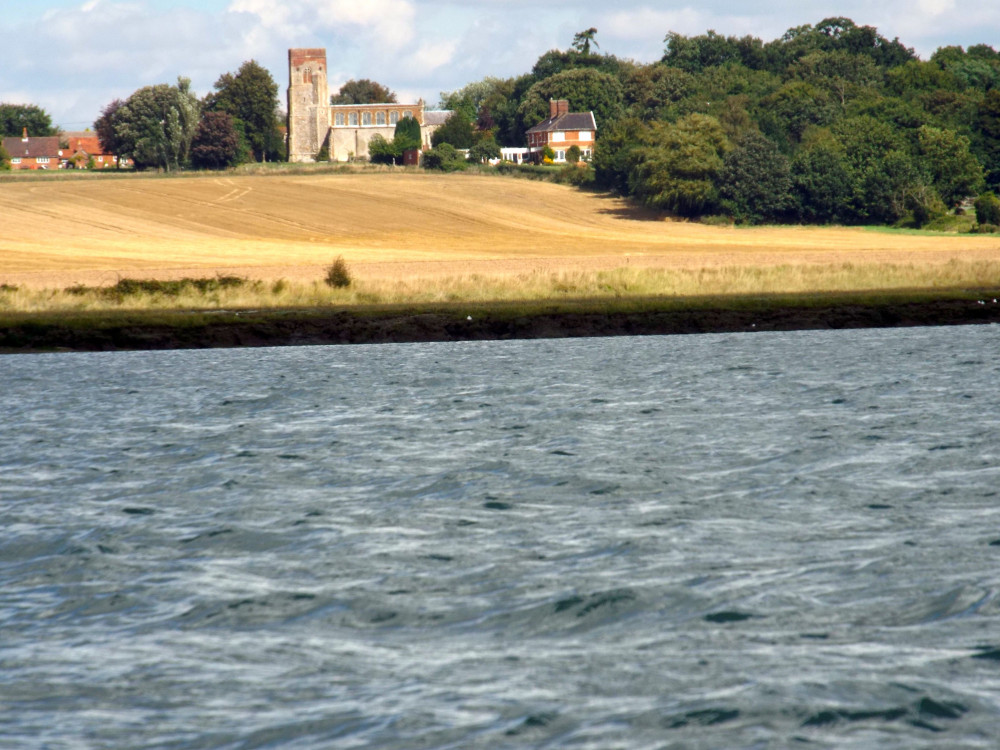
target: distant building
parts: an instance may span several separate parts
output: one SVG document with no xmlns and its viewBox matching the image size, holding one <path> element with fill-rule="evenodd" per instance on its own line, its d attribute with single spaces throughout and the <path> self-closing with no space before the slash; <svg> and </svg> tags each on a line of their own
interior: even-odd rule
<svg viewBox="0 0 1000 750">
<path fill-rule="evenodd" d="M 62 133 L 62 139 L 69 145 L 62 151 L 69 156 L 66 159 L 68 167 L 87 169 L 106 169 L 118 167 L 117 156 L 105 152 L 96 133 L 89 131 L 71 131 Z M 131 166 L 131 162 L 127 159 L 122 162 L 122 167 Z"/>
<path fill-rule="evenodd" d="M 550 100 L 550 117 L 526 131 L 529 154 L 539 154 L 547 144 L 555 153 L 554 162 L 566 162 L 566 150 L 575 145 L 580 149 L 582 158 L 590 158 L 593 153 L 597 127 L 593 112 L 581 113 L 570 113 L 568 100 Z"/>
<path fill-rule="evenodd" d="M 396 122 L 405 117 L 413 117 L 421 126 L 422 146 L 429 149 L 432 134 L 444 121 L 450 112 L 427 111 L 422 100 L 412 104 L 385 103 L 379 104 L 331 105 L 327 76 L 326 49 L 289 49 L 288 128 L 288 161 L 293 162 L 314 162 L 325 148 L 331 161 L 347 161 L 353 158 L 367 158 L 368 145 L 374 135 L 379 134 L 390 141 L 394 138 Z"/>
<path fill-rule="evenodd" d="M 64 155 L 64 151 L 60 146 L 60 137 L 53 136 L 30 137 L 25 127 L 22 137 L 6 137 L 2 139 L 3 148 L 11 156 L 11 169 L 45 170 L 61 168 Z"/>
</svg>

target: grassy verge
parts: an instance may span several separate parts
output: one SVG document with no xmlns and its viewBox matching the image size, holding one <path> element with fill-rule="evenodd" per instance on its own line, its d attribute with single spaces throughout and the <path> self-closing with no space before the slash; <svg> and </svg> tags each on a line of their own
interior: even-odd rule
<svg viewBox="0 0 1000 750">
<path fill-rule="evenodd" d="M 232 276 L 168 281 L 144 279 L 122 279 L 112 286 L 96 287 L 75 286 L 64 289 L 32 289 L 0 285 L 0 313 L 108 312 L 189 310 L 340 308 L 391 305 L 529 303 L 579 299 L 597 301 L 662 298 L 727 297 L 792 294 L 804 296 L 839 292 L 864 293 L 898 290 L 938 290 L 993 288 L 1000 285 L 1000 261 L 965 262 L 955 260 L 942 264 L 861 264 L 746 266 L 692 269 L 669 269 L 626 267 L 596 271 L 538 271 L 503 275 L 471 274 L 434 278 L 381 279 L 352 277 L 348 285 L 333 288 L 319 279 L 310 283 L 284 281 L 265 282 Z"/>
</svg>

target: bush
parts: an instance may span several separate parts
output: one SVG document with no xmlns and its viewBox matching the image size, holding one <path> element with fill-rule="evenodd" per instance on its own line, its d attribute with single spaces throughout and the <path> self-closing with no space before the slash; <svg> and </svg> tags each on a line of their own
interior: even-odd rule
<svg viewBox="0 0 1000 750">
<path fill-rule="evenodd" d="M 574 144 L 567 149 L 566 154 L 566 161 L 572 164 L 576 164 L 581 160 L 582 152 L 578 145 Z"/>
<path fill-rule="evenodd" d="M 594 182 L 595 178 L 594 170 L 586 164 L 568 164 L 559 171 L 557 177 L 557 182 L 567 184 L 578 186 L 588 185 Z"/>
<path fill-rule="evenodd" d="M 443 143 L 422 154 L 422 164 L 425 169 L 434 169 L 447 172 L 463 170 L 468 166 L 462 156 L 454 147 L 447 143 Z"/>
<path fill-rule="evenodd" d="M 338 256 L 328 268 L 325 278 L 325 283 L 332 288 L 345 288 L 351 286 L 352 280 L 347 266 L 342 256 Z"/>
<path fill-rule="evenodd" d="M 1000 226 L 988 223 L 980 223 L 975 226 L 972 233 L 984 234 L 988 234 L 1000 232 Z"/>
<path fill-rule="evenodd" d="M 1000 201 L 995 194 L 991 192 L 987 192 L 977 198 L 974 204 L 977 220 L 980 225 L 1000 225 Z"/>
</svg>

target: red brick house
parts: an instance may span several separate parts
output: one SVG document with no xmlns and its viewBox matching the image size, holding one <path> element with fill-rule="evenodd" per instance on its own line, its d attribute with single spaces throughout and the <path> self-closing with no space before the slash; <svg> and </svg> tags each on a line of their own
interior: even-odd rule
<svg viewBox="0 0 1000 750">
<path fill-rule="evenodd" d="M 529 154 L 539 154 L 547 144 L 555 154 L 554 162 L 566 162 L 566 151 L 575 144 L 580 150 L 582 158 L 589 158 L 593 153 L 597 127 L 593 112 L 581 113 L 570 113 L 568 100 L 550 100 L 550 117 L 526 131 Z"/>
<path fill-rule="evenodd" d="M 7 137 L 2 139 L 3 148 L 11 156 L 11 169 L 60 169 L 63 160 L 65 151 L 60 147 L 60 140 L 59 136 L 29 137 L 25 128 L 22 137 Z"/>
<path fill-rule="evenodd" d="M 117 156 L 105 152 L 96 133 L 89 131 L 75 131 L 73 132 L 64 132 L 62 136 L 63 140 L 68 143 L 68 148 L 63 150 L 67 155 L 68 166 L 72 168 L 97 169 L 109 169 L 117 166 Z M 121 166 L 125 167 L 130 165 L 129 160 L 124 160 Z"/>
</svg>

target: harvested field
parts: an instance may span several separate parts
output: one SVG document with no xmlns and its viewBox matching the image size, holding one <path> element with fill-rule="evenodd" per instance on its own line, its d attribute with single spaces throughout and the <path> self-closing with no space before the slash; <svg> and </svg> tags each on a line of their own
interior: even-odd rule
<svg viewBox="0 0 1000 750">
<path fill-rule="evenodd" d="M 885 232 L 823 227 L 731 228 L 668 220 L 610 196 L 542 182 L 475 175 L 436 175 L 410 171 L 334 174 L 159 177 L 129 176 L 96 179 L 6 180 L 0 183 L 0 283 L 35 288 L 112 284 L 123 276 L 166 279 L 222 274 L 263 280 L 316 281 L 334 256 L 343 255 L 356 279 L 428 279 L 469 275 L 510 276 L 532 272 L 584 272 L 628 267 L 681 270 L 791 266 L 939 266 L 950 263 L 1000 263 L 1000 237 Z"/>
</svg>

